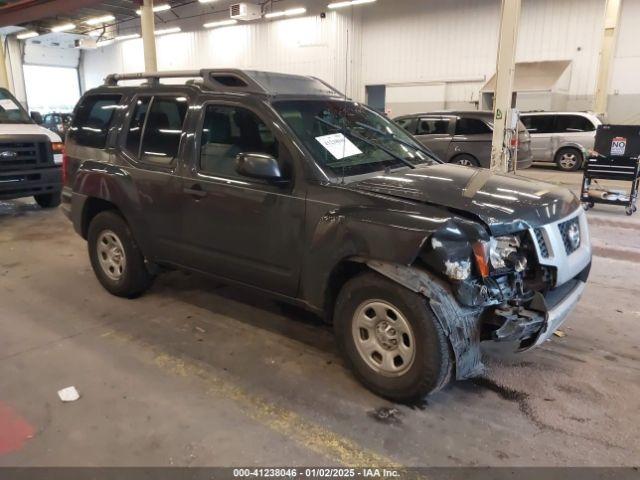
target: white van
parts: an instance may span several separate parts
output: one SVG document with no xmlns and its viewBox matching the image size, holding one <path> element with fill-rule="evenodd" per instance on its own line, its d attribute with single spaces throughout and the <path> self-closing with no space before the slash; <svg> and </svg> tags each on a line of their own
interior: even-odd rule
<svg viewBox="0 0 640 480">
<path fill-rule="evenodd" d="M 62 182 L 63 144 L 59 135 L 35 123 L 13 95 L 7 90 L 0 87 L 0 200 L 12 199 L 33 196 L 38 204 L 45 209 L 59 206 Z"/>
</svg>

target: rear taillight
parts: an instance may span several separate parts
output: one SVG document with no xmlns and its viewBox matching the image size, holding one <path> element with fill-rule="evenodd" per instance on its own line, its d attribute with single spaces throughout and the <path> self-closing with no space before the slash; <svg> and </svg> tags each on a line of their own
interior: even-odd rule
<svg viewBox="0 0 640 480">
<path fill-rule="evenodd" d="M 67 170 L 69 165 L 68 158 L 67 154 L 63 152 L 62 163 L 62 184 L 66 186 L 68 175 L 68 174 Z"/>
<path fill-rule="evenodd" d="M 519 145 L 519 140 L 517 136 L 515 136 L 511 138 L 511 148 L 517 148 Z"/>
</svg>

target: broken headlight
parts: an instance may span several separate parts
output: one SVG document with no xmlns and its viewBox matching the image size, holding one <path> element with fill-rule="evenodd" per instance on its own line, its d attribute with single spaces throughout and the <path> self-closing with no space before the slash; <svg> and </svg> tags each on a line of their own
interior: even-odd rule
<svg viewBox="0 0 640 480">
<path fill-rule="evenodd" d="M 525 255 L 518 253 L 521 244 L 519 236 L 511 236 L 492 237 L 489 244 L 489 258 L 491 265 L 494 270 L 512 269 L 518 272 L 523 271 L 527 265 L 527 260 Z"/>
</svg>

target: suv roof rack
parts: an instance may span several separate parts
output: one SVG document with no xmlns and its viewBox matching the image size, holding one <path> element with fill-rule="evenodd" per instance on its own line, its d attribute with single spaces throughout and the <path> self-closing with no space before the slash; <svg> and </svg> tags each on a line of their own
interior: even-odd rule
<svg viewBox="0 0 640 480">
<path fill-rule="evenodd" d="M 219 92 L 239 92 L 270 95 L 286 94 L 340 97 L 344 98 L 344 95 L 325 82 L 315 77 L 248 70 L 232 69 L 202 69 L 198 70 L 168 71 L 149 73 L 137 73 L 111 74 L 104 78 L 104 86 L 117 86 L 119 81 L 134 80 L 148 80 L 144 84 L 154 86 L 160 84 L 160 79 L 175 78 L 183 78 L 198 79 L 194 83 L 199 85 L 208 90 Z"/>
</svg>

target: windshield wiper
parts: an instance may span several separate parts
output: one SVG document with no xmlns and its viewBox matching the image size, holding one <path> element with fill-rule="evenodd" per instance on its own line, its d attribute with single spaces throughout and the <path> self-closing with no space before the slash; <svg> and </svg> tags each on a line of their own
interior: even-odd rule
<svg viewBox="0 0 640 480">
<path fill-rule="evenodd" d="M 374 127 L 370 125 L 360 122 L 356 122 L 356 126 L 357 125 L 381 136 L 388 139 L 412 149 L 416 151 L 419 151 L 425 154 L 437 162 L 442 163 L 442 162 L 431 150 L 426 147 L 422 146 L 417 147 L 414 145 L 399 138 L 394 133 L 385 132 Z"/>
<path fill-rule="evenodd" d="M 395 159 L 401 162 L 412 169 L 417 168 L 411 162 L 396 154 L 392 151 L 386 148 L 375 142 L 371 141 L 360 135 L 344 127 L 339 126 L 325 120 L 320 117 L 316 116 L 315 119 L 324 124 L 336 130 L 344 135 L 357 139 L 386 153 Z"/>
</svg>

